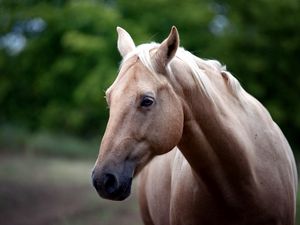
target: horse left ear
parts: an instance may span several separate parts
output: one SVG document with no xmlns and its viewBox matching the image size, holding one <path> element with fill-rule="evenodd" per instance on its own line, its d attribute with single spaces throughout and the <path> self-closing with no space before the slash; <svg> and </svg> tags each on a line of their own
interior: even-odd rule
<svg viewBox="0 0 300 225">
<path fill-rule="evenodd" d="M 164 69 L 165 67 L 171 60 L 175 55 L 177 50 L 179 46 L 179 35 L 176 27 L 174 26 L 173 26 L 169 35 L 161 44 L 154 56 L 159 70 Z"/>
<path fill-rule="evenodd" d="M 117 43 L 118 49 L 122 57 L 124 57 L 130 52 L 135 49 L 135 45 L 133 40 L 127 31 L 120 27 L 117 27 L 118 39 Z"/>
</svg>

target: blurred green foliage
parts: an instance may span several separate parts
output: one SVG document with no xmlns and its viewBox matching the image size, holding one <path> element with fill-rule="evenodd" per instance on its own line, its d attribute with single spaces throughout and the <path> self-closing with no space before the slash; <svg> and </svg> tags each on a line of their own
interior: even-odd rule
<svg viewBox="0 0 300 225">
<path fill-rule="evenodd" d="M 0 0 L 0 124 L 11 124 L 36 131 L 41 130 L 69 133 L 83 137 L 92 137 L 101 134 L 105 127 L 108 112 L 103 96 L 106 89 L 112 82 L 117 74 L 118 63 L 121 59 L 117 51 L 115 26 L 122 26 L 131 33 L 137 44 L 152 41 L 161 42 L 167 35 L 172 25 L 177 25 L 183 46 L 200 57 L 218 59 L 238 78 L 247 91 L 256 97 L 268 108 L 274 119 L 281 127 L 295 150 L 300 151 L 299 131 L 300 127 L 300 76 L 298 67 L 300 56 L 300 0 L 256 0 L 252 1 L 220 0 L 151 0 L 75 0 L 71 1 L 53 0 L 44 1 L 32 0 Z"/>
<path fill-rule="evenodd" d="M 1 151 L 14 155 L 18 153 L 23 153 L 23 155 L 32 156 L 40 156 L 55 157 L 73 159 L 92 159 L 94 160 L 98 153 L 99 145 L 99 137 L 90 138 L 86 140 L 82 139 L 69 135 L 60 133 L 56 134 L 45 131 L 31 132 L 24 128 L 19 128 L 12 126 L 7 125 L 5 126 L 0 126 L 0 147 Z"/>
</svg>

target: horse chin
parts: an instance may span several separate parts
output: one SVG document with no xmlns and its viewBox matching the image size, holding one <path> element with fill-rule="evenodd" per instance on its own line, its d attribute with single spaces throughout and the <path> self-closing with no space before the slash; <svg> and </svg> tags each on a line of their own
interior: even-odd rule
<svg viewBox="0 0 300 225">
<path fill-rule="evenodd" d="M 137 163 L 136 164 L 135 171 L 134 169 L 133 177 L 139 176 L 138 175 L 146 166 L 155 156 L 156 155 L 150 155 L 146 157 L 145 157 Z"/>
</svg>

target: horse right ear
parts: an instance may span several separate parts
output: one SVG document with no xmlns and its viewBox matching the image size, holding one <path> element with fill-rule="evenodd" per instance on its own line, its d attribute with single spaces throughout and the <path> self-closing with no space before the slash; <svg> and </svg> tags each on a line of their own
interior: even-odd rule
<svg viewBox="0 0 300 225">
<path fill-rule="evenodd" d="M 135 45 L 133 40 L 127 31 L 120 27 L 117 27 L 118 39 L 117 43 L 118 49 L 122 57 L 124 57 L 130 52 L 135 49 Z"/>
<path fill-rule="evenodd" d="M 172 59 L 174 57 L 179 46 L 179 35 L 176 27 L 174 26 L 173 26 L 169 35 L 161 44 L 154 56 L 157 66 L 159 71 L 163 71 L 165 67 Z"/>
</svg>

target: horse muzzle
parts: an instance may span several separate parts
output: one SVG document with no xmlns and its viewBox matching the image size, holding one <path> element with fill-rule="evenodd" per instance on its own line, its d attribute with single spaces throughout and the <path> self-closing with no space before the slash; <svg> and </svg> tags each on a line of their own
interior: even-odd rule
<svg viewBox="0 0 300 225">
<path fill-rule="evenodd" d="M 106 170 L 102 170 L 96 167 L 93 171 L 92 174 L 92 181 L 93 185 L 101 197 L 106 199 L 120 201 L 126 199 L 130 194 L 133 175 L 133 169 L 131 168 L 127 168 L 130 166 L 127 166 L 124 170 L 120 172 L 111 170 L 110 171 Z"/>
</svg>

